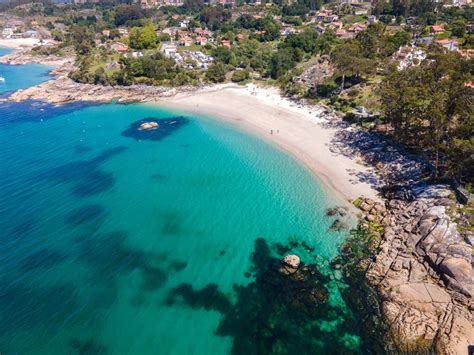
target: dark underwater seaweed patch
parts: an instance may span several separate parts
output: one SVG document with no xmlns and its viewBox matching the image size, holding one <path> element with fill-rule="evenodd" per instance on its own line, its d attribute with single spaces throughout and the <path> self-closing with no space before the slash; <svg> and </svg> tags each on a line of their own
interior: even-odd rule
<svg viewBox="0 0 474 355">
<path fill-rule="evenodd" d="M 45 286 L 20 286 L 12 284 L 2 284 L 0 286 L 0 319 L 0 334 L 7 339 L 9 331 L 28 330 L 34 327 L 48 327 L 53 334 L 65 325 L 64 324 L 77 309 L 78 304 L 76 298 L 76 287 L 71 283 L 62 284 L 49 287 Z"/>
<path fill-rule="evenodd" d="M 28 272 L 39 268 L 46 269 L 51 268 L 61 263 L 67 259 L 66 255 L 58 251 L 50 249 L 42 249 L 31 254 L 27 256 L 27 257 L 20 261 L 19 266 L 19 270 L 22 272 Z"/>
<path fill-rule="evenodd" d="M 49 120 L 61 115 L 65 114 L 87 107 L 95 105 L 95 103 L 76 102 L 63 105 L 54 105 L 38 101 L 28 100 L 20 103 L 10 102 L 0 102 L 0 126 L 20 122 L 39 122 Z M 0 96 L 5 96 L 5 93 L 4 93 Z"/>
<path fill-rule="evenodd" d="M 220 311 L 223 317 L 216 331 L 216 335 L 233 337 L 232 354 L 280 354 L 299 353 L 303 354 L 322 353 L 352 353 L 358 349 L 343 335 L 357 332 L 357 325 L 350 316 L 346 316 L 343 321 L 335 324 L 333 331 L 323 330 L 315 320 L 329 322 L 341 319 L 341 311 L 328 303 L 327 283 L 331 280 L 319 272 L 314 264 L 301 267 L 294 275 L 284 275 L 279 271 L 280 259 L 274 258 L 268 245 L 264 239 L 260 238 L 255 241 L 255 248 L 251 257 L 254 280 L 246 286 L 234 285 L 236 302 L 232 303 L 229 297 L 220 291 L 215 284 L 210 284 L 201 289 L 196 290 L 189 284 L 183 284 L 171 290 L 165 303 L 169 306 L 178 306 L 177 301 L 182 299 L 189 307 Z"/>
<path fill-rule="evenodd" d="M 68 215 L 67 219 L 67 223 L 76 226 L 82 225 L 82 224 L 96 221 L 105 217 L 106 213 L 104 208 L 99 204 L 88 204 L 74 210 Z"/>
<path fill-rule="evenodd" d="M 216 284 L 209 284 L 200 290 L 194 290 L 190 284 L 184 283 L 171 290 L 168 298 L 165 303 L 169 306 L 175 303 L 178 296 L 182 298 L 189 307 L 196 308 L 203 308 L 207 310 L 215 310 L 221 313 L 225 313 L 229 312 L 232 306 L 230 301 L 223 293 L 219 291 Z"/>
<path fill-rule="evenodd" d="M 168 118 L 155 118 L 151 117 L 140 120 L 133 123 L 125 130 L 121 134 L 122 136 L 136 139 L 137 140 L 144 140 L 159 141 L 165 138 L 184 126 L 190 121 L 181 115 L 176 117 Z M 155 129 L 140 129 L 140 125 L 147 122 L 156 122 L 159 126 Z"/>
<path fill-rule="evenodd" d="M 176 260 L 177 261 L 172 261 L 169 266 L 174 270 L 176 271 L 180 271 L 186 268 L 188 264 L 186 261 L 182 261 Z"/>
<path fill-rule="evenodd" d="M 126 147 L 121 146 L 105 150 L 96 157 L 90 160 L 72 162 L 58 167 L 44 173 L 39 177 L 46 178 L 51 181 L 72 183 L 72 192 L 79 197 L 88 197 L 108 190 L 115 184 L 115 178 L 113 174 L 109 172 L 105 172 L 100 169 L 101 165 L 110 159 L 126 150 Z"/>
<path fill-rule="evenodd" d="M 99 344 L 93 339 L 82 340 L 77 338 L 71 340 L 70 344 L 75 354 L 82 355 L 102 355 L 107 353 L 107 350 L 105 346 Z"/>
<path fill-rule="evenodd" d="M 78 144 L 74 146 L 74 149 L 75 153 L 80 154 L 86 153 L 91 151 L 94 150 L 90 147 L 83 144 Z"/>
<path fill-rule="evenodd" d="M 181 230 L 181 224 L 182 224 L 181 220 L 182 218 L 178 211 L 167 211 L 164 215 L 162 219 L 163 219 L 163 223 L 161 229 L 161 235 L 165 236 L 169 236 L 173 235 L 175 236 L 180 234 Z"/>
</svg>

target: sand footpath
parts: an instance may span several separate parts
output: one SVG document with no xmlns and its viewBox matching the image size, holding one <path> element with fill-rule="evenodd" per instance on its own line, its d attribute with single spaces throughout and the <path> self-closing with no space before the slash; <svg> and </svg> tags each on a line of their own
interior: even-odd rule
<svg viewBox="0 0 474 355">
<path fill-rule="evenodd" d="M 229 85 L 223 85 L 215 88 L 191 93 L 186 93 L 158 100 L 157 103 L 161 106 L 196 114 L 202 114 L 227 121 L 274 144 L 293 155 L 303 163 L 330 188 L 346 201 L 352 200 L 362 195 L 371 198 L 378 199 L 377 191 L 367 182 L 360 181 L 357 177 L 368 173 L 369 169 L 349 157 L 331 152 L 330 148 L 336 129 L 327 127 L 325 115 L 310 107 L 298 106 L 294 103 L 281 97 L 276 89 L 259 87 L 252 85 L 245 86 Z"/>
</svg>

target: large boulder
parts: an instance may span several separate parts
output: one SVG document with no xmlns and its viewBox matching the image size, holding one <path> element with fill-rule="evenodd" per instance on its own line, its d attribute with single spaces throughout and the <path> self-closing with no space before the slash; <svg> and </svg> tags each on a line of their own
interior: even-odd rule
<svg viewBox="0 0 474 355">
<path fill-rule="evenodd" d="M 440 264 L 439 269 L 442 272 L 452 277 L 458 281 L 466 281 L 471 278 L 472 268 L 471 264 L 466 260 L 462 258 L 447 258 Z"/>
</svg>

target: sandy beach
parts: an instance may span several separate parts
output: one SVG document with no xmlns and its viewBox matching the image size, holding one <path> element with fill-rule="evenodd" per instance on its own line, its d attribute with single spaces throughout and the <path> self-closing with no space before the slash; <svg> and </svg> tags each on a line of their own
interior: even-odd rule
<svg viewBox="0 0 474 355">
<path fill-rule="evenodd" d="M 14 48 L 16 49 L 33 47 L 37 45 L 40 41 L 39 39 L 31 38 L 22 38 L 18 39 L 0 39 L 0 47 Z"/>
<path fill-rule="evenodd" d="M 326 120 L 323 115 L 308 108 L 299 107 L 290 101 L 281 97 L 276 89 L 252 86 L 223 85 L 214 89 L 182 94 L 159 100 L 159 105 L 181 111 L 209 116 L 227 121 L 272 143 L 291 154 L 302 162 L 327 186 L 337 193 L 340 198 L 346 201 L 351 201 L 357 197 L 362 196 L 378 199 L 377 191 L 367 183 L 359 180 L 357 176 L 370 171 L 364 166 L 357 163 L 355 159 L 331 152 L 330 147 L 336 130 L 323 125 Z"/>
</svg>

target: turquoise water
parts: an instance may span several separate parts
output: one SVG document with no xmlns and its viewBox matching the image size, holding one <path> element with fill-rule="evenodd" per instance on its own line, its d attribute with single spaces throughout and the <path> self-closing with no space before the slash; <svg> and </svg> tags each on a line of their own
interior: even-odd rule
<svg viewBox="0 0 474 355">
<path fill-rule="evenodd" d="M 0 82 L 0 96 L 5 93 L 22 89 L 39 84 L 49 78 L 48 72 L 53 68 L 51 67 L 35 64 L 15 66 L 0 64 L 0 77 L 6 78 L 4 82 Z M 0 47 L 0 57 L 13 51 L 10 49 Z"/>
<path fill-rule="evenodd" d="M 32 102 L 18 104 L 0 103 L 0 232 L 0 352 L 9 354 L 239 354 L 244 347 L 249 353 L 264 353 L 249 332 L 249 317 L 257 317 L 251 324 L 278 324 L 271 332 L 278 334 L 282 319 L 257 319 L 266 314 L 265 305 L 272 303 L 273 296 L 261 287 L 258 268 L 266 249 L 276 258 L 291 252 L 297 252 L 305 263 L 316 263 L 323 272 L 328 272 L 327 261 L 336 255 L 346 233 L 329 231 L 334 218 L 325 216 L 325 209 L 339 203 L 300 165 L 287 155 L 260 140 L 206 117 L 183 116 L 152 105 L 81 105 L 58 107 Z M 350 315 L 338 295 L 336 284 L 328 278 L 329 302 L 316 317 L 307 319 L 299 327 L 305 331 L 303 340 L 312 344 L 288 345 L 284 333 L 269 342 L 281 341 L 273 353 L 286 353 L 286 349 L 329 351 L 356 350 L 359 343 L 357 320 Z M 151 117 L 161 124 L 157 134 L 137 139 L 134 123 Z"/>
</svg>

